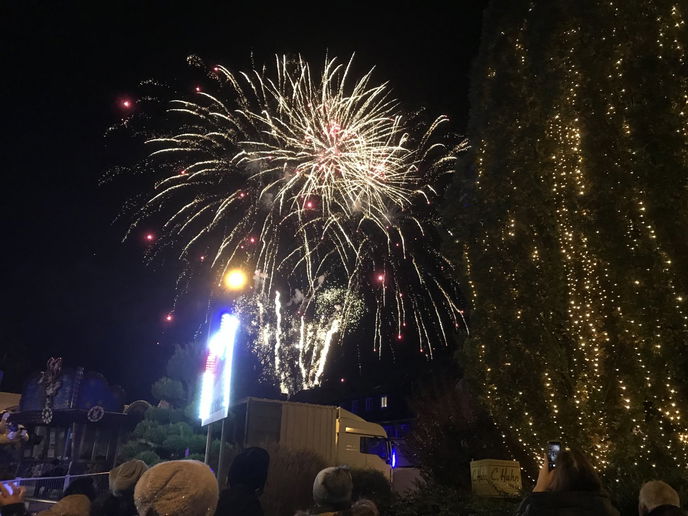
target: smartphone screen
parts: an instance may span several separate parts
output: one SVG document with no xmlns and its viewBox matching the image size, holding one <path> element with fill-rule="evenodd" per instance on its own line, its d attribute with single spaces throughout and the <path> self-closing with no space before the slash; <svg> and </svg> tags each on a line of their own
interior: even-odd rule
<svg viewBox="0 0 688 516">
<path fill-rule="evenodd" d="M 12 484 L 9 482 L 3 482 L 2 484 L 5 489 L 10 496 L 13 495 L 14 490 Z"/>
<path fill-rule="evenodd" d="M 547 451 L 548 465 L 550 471 L 555 468 L 556 464 L 556 460 L 560 452 L 561 448 L 561 443 L 557 441 L 548 441 Z"/>
</svg>

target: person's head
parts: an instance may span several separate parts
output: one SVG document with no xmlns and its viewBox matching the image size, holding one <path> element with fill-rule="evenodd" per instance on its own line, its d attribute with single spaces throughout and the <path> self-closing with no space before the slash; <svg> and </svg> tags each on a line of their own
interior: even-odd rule
<svg viewBox="0 0 688 516">
<path fill-rule="evenodd" d="M 69 495 L 63 498 L 49 509 L 38 513 L 37 516 L 89 516 L 91 512 L 91 501 L 84 495 L 80 493 Z"/>
<path fill-rule="evenodd" d="M 380 514 L 377 507 L 375 503 L 370 500 L 366 499 L 360 499 L 353 504 L 350 512 L 352 516 L 379 516 Z"/>
<path fill-rule="evenodd" d="M 79 494 L 85 495 L 92 502 L 96 496 L 96 491 L 92 477 L 80 477 L 70 483 L 63 495 L 65 497 L 72 495 Z"/>
<path fill-rule="evenodd" d="M 352 478 L 348 467 L 343 466 L 325 468 L 319 472 L 315 479 L 313 487 L 313 499 L 317 509 L 331 511 L 338 511 L 347 509 L 351 507 L 351 501 L 353 486 Z"/>
<path fill-rule="evenodd" d="M 600 480 L 592 465 L 584 455 L 580 451 L 573 449 L 563 449 L 559 454 L 556 460 L 556 466 L 552 474 L 552 479 L 549 486 L 549 491 L 598 491 L 602 490 L 602 485 Z"/>
<path fill-rule="evenodd" d="M 192 460 L 179 460 L 160 463 L 150 468 L 144 473 L 136 484 L 134 494 L 134 500 L 136 508 L 140 516 L 174 515 L 179 516 L 206 516 L 214 514 L 218 500 L 218 484 L 213 474 L 208 466 L 200 462 Z"/>
<path fill-rule="evenodd" d="M 136 484 L 139 479 L 148 468 L 146 464 L 140 460 L 135 459 L 123 463 L 110 471 L 109 476 L 109 488 L 113 495 L 118 496 L 133 496 L 133 492 Z"/>
<path fill-rule="evenodd" d="M 241 452 L 233 461 L 230 467 L 228 476 L 228 480 L 230 487 L 242 485 L 259 494 L 263 491 L 267 478 L 270 459 L 268 453 L 265 449 L 257 447 L 251 447 Z"/>
<path fill-rule="evenodd" d="M 647 482 L 641 487 L 639 494 L 639 514 L 642 516 L 648 513 L 657 507 L 663 505 L 672 505 L 680 508 L 680 501 L 678 493 L 670 486 L 666 482 L 656 480 Z"/>
</svg>

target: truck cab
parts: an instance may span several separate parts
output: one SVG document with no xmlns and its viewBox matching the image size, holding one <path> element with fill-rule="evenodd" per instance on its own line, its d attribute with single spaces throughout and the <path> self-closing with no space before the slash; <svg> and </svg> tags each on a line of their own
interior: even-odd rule
<svg viewBox="0 0 688 516">
<path fill-rule="evenodd" d="M 377 470 L 382 472 L 388 480 L 392 480 L 391 471 L 395 464 L 395 454 L 393 446 L 382 426 L 367 421 L 356 415 L 342 408 L 338 408 L 337 446 L 338 462 L 342 464 L 347 464 L 352 467 Z"/>
</svg>

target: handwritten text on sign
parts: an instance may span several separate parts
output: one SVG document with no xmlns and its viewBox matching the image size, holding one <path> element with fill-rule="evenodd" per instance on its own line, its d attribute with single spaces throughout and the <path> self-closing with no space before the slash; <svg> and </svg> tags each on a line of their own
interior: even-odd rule
<svg viewBox="0 0 688 516">
<path fill-rule="evenodd" d="M 482 496 L 517 496 L 522 486 L 521 479 L 520 464 L 515 461 L 510 461 L 486 459 L 471 462 L 471 478 L 472 490 L 474 494 Z"/>
</svg>

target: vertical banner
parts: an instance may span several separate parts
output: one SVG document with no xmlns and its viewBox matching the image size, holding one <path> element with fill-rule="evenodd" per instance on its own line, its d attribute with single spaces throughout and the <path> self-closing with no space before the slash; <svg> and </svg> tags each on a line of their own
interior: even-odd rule
<svg viewBox="0 0 688 516">
<path fill-rule="evenodd" d="M 238 317 L 226 310 L 219 312 L 212 322 L 207 345 L 207 357 L 202 379 L 199 415 L 202 425 L 204 426 L 227 417 L 230 404 L 233 359 L 235 343 L 240 325 Z"/>
</svg>

